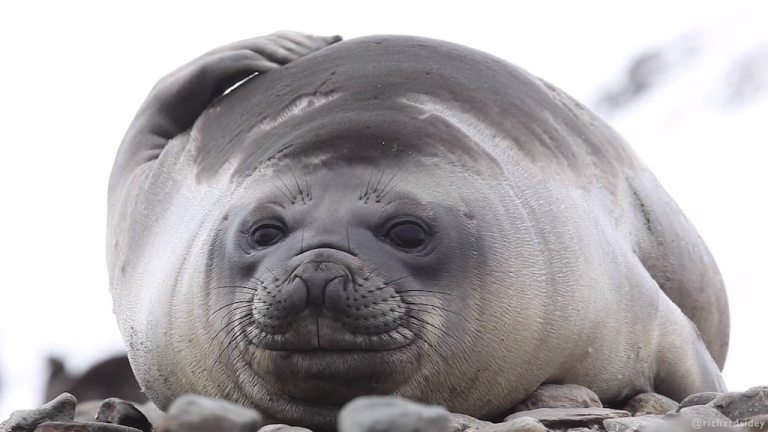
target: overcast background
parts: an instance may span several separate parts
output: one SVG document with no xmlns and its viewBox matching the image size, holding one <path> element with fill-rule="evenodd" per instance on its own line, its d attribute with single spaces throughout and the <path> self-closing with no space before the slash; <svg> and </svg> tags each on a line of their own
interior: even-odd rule
<svg viewBox="0 0 768 432">
<path fill-rule="evenodd" d="M 13 410 L 41 403 L 45 355 L 58 354 L 76 371 L 123 348 L 111 312 L 104 254 L 107 181 L 116 149 L 133 114 L 155 81 L 189 59 L 222 44 L 283 29 L 351 37 L 387 33 L 420 35 L 456 42 L 492 53 L 554 83 L 599 112 L 629 141 L 694 223 L 712 251 L 725 278 L 731 302 L 732 324 L 731 347 L 724 374 L 730 389 L 739 390 L 768 382 L 768 349 L 764 314 L 768 307 L 766 186 L 768 182 L 768 2 L 685 1 L 461 2 L 462 8 L 444 2 L 411 0 L 366 2 L 112 2 L 4 2 L 0 8 L 0 333 L 0 421 Z"/>
</svg>

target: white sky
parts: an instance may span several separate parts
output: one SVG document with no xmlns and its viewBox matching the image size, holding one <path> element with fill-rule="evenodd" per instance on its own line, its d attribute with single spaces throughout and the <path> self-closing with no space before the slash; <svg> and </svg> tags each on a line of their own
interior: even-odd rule
<svg viewBox="0 0 768 432">
<path fill-rule="evenodd" d="M 386 33 L 421 35 L 464 44 L 500 56 L 546 79 L 585 102 L 613 80 L 634 54 L 692 32 L 710 36 L 707 53 L 695 65 L 695 74 L 672 77 L 644 103 L 609 121 L 625 136 L 691 218 L 714 253 L 728 284 L 733 318 L 732 347 L 724 375 L 730 387 L 737 390 L 768 382 L 768 349 L 763 342 L 766 326 L 760 314 L 768 307 L 768 278 L 763 274 L 768 236 L 764 185 L 768 184 L 768 171 L 765 167 L 768 109 L 767 96 L 745 108 L 726 110 L 717 107 L 717 84 L 733 56 L 759 42 L 768 45 L 768 7 L 765 2 L 576 1 L 480 2 L 410 1 L 375 2 L 305 1 L 279 2 L 77 2 L 3 2 L 0 11 L 0 261 L 0 420 L 11 411 L 40 403 L 44 354 L 57 353 L 79 368 L 122 347 L 111 313 L 104 256 L 106 185 L 114 153 L 133 114 L 156 79 L 193 57 L 220 44 L 285 29 L 350 37 Z"/>
</svg>

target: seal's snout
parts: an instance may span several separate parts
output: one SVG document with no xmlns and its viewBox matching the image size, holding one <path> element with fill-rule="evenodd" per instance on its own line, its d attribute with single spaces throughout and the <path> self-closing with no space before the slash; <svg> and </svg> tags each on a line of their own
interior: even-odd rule
<svg viewBox="0 0 768 432">
<path fill-rule="evenodd" d="M 339 302 L 351 279 L 348 271 L 344 266 L 334 262 L 322 261 L 307 261 L 300 265 L 291 276 L 291 281 L 286 300 L 294 311 L 300 313 L 306 310 L 320 312 L 324 311 L 333 314 L 334 310 L 338 311 Z"/>
</svg>

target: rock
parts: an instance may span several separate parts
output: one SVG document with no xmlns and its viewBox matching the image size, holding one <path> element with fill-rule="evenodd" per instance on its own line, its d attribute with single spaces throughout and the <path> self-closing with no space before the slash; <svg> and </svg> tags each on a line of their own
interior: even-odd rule
<svg viewBox="0 0 768 432">
<path fill-rule="evenodd" d="M 260 432 L 312 432 L 312 430 L 301 427 L 291 426 L 283 424 L 272 424 L 270 425 L 264 426 L 257 431 Z"/>
<path fill-rule="evenodd" d="M 536 419 L 529 417 L 519 417 L 507 422 L 495 424 L 478 429 L 478 432 L 548 432 L 549 429 Z"/>
<path fill-rule="evenodd" d="M 494 424 L 490 422 L 477 419 L 467 415 L 455 413 L 448 413 L 448 426 L 446 430 L 450 432 L 476 432 L 482 430 L 487 427 L 493 426 Z"/>
<path fill-rule="evenodd" d="M 734 421 L 765 414 L 768 414 L 768 387 L 763 386 L 761 387 L 754 387 L 744 392 L 736 392 L 724 394 L 711 401 L 706 405 L 716 409 L 729 418 Z"/>
<path fill-rule="evenodd" d="M 731 420 L 712 407 L 705 405 L 697 405 L 683 408 L 677 413 L 666 416 L 664 418 L 681 424 L 691 430 L 726 430 L 735 425 Z"/>
<path fill-rule="evenodd" d="M 629 412 L 634 416 L 655 415 L 664 415 L 672 411 L 677 411 L 679 404 L 673 400 L 665 396 L 655 393 L 641 393 L 631 399 L 625 404 L 624 409 Z"/>
<path fill-rule="evenodd" d="M 514 407 L 512 412 L 516 412 L 532 410 L 542 408 L 584 408 L 595 407 L 602 408 L 603 406 L 599 398 L 594 392 L 587 388 L 579 385 L 571 384 L 560 385 L 550 384 L 544 384 L 536 389 L 528 398 Z"/>
<path fill-rule="evenodd" d="M 340 412 L 338 420 L 339 432 L 386 432 L 390 431 L 407 432 L 444 432 L 448 430 L 449 422 L 448 412 L 444 408 L 437 406 L 428 406 L 413 402 L 397 397 L 374 396 L 358 397 L 344 406 Z"/>
<path fill-rule="evenodd" d="M 140 432 L 139 430 L 130 427 L 106 423 L 96 422 L 47 422 L 38 426 L 33 432 Z"/>
<path fill-rule="evenodd" d="M 600 427 L 606 419 L 625 417 L 629 417 L 630 413 L 626 411 L 594 407 L 589 408 L 543 408 L 532 410 L 518 412 L 506 417 L 505 421 L 510 421 L 522 417 L 531 417 L 537 420 L 550 429 L 563 429 L 583 427 L 590 428 Z"/>
<path fill-rule="evenodd" d="M 0 423 L 0 432 L 26 432 L 33 431 L 38 425 L 48 422 L 73 421 L 77 402 L 74 396 L 68 393 L 63 393 L 51 401 L 35 409 L 14 411 L 8 419 Z"/>
<path fill-rule="evenodd" d="M 118 398 L 110 398 L 103 401 L 96 416 L 96 421 L 101 422 L 127 426 L 146 432 L 152 432 L 153 427 L 145 415 L 131 403 Z"/>
<path fill-rule="evenodd" d="M 662 420 L 661 416 L 649 415 L 644 415 L 642 416 L 607 419 L 603 422 L 603 426 L 606 432 L 634 432 L 646 429 L 653 425 L 661 424 Z"/>
<path fill-rule="evenodd" d="M 703 392 L 694 394 L 687 397 L 681 402 L 677 410 L 691 406 L 701 405 L 705 405 L 723 394 L 724 393 L 712 392 Z"/>
<path fill-rule="evenodd" d="M 95 421 L 99 409 L 101 405 L 101 400 L 89 400 L 91 401 L 79 402 L 75 408 L 74 421 L 87 422 L 91 422 Z"/>
<path fill-rule="evenodd" d="M 157 432 L 207 432 L 211 431 L 222 432 L 256 432 L 263 424 L 262 416 L 257 411 L 226 401 L 197 395 L 187 394 L 178 398 L 170 405 L 166 417 L 157 428 Z"/>
<path fill-rule="evenodd" d="M 159 409 L 153 402 L 149 401 L 136 406 L 147 418 L 152 425 L 160 425 L 164 421 L 167 416 L 167 414 Z"/>
<path fill-rule="evenodd" d="M 138 403 L 142 403 L 148 400 L 147 396 L 143 393 L 133 373 L 127 356 L 123 354 L 102 360 L 92 365 L 82 374 L 70 374 L 62 360 L 54 357 L 48 357 L 49 370 L 50 370 L 46 392 L 46 399 L 50 399 L 63 392 L 71 393 L 79 401 L 101 400 L 111 397 L 116 397 Z"/>
<path fill-rule="evenodd" d="M 740 426 L 742 426 L 744 432 L 768 432 L 768 415 L 761 415 L 744 419 L 739 422 Z"/>
</svg>

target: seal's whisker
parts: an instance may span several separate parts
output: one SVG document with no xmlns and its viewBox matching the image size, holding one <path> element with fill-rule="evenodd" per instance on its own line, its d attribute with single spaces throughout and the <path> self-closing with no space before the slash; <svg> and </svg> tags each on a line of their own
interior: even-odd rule
<svg viewBox="0 0 768 432">
<path fill-rule="evenodd" d="M 372 193 L 377 193 L 379 185 L 380 185 L 385 173 L 385 170 L 383 169 L 382 168 L 381 173 L 373 189 Z"/>
<path fill-rule="evenodd" d="M 377 195 L 377 200 L 379 200 L 382 198 L 382 194 L 386 192 L 388 188 L 397 175 L 398 171 L 394 171 L 392 175 L 385 183 L 382 188 Z"/>
<path fill-rule="evenodd" d="M 426 334 L 430 334 L 440 340 L 444 335 L 440 332 L 435 332 L 433 329 L 426 326 L 421 322 L 415 322 L 409 319 L 413 317 L 408 317 L 406 320 L 409 326 L 415 327 Z M 423 335 L 418 332 L 413 332 L 413 334 L 423 342 L 427 344 L 432 350 L 437 351 L 437 348 L 428 340 Z"/>
<path fill-rule="evenodd" d="M 388 195 L 391 191 L 395 189 L 395 187 L 401 184 L 404 178 L 404 177 L 399 178 L 396 183 L 392 183 L 401 171 L 397 171 L 390 180 L 387 184 L 382 192 L 376 196 L 376 201 L 379 202 Z M 386 189 L 386 186 L 392 186 L 388 189 Z"/>
<path fill-rule="evenodd" d="M 423 319 L 412 314 L 410 314 L 406 312 L 404 315 L 410 318 L 420 322 L 432 328 L 441 334 L 448 336 L 448 334 L 446 330 L 431 323 Z"/>
<path fill-rule="evenodd" d="M 347 249 L 347 253 L 351 255 L 352 255 L 351 248 L 350 238 L 349 229 L 349 224 L 347 221 L 346 227 L 346 231 Z"/>
<path fill-rule="evenodd" d="M 403 294 L 416 292 L 423 293 L 427 293 L 440 295 L 444 295 L 455 296 L 455 294 L 446 292 L 435 291 L 419 289 L 407 289 L 409 290 L 398 291 L 398 294 Z"/>
<path fill-rule="evenodd" d="M 380 269 L 380 266 L 375 266 L 370 272 L 363 277 L 363 280 L 368 280 L 371 275 L 376 271 Z"/>
<path fill-rule="evenodd" d="M 464 319 L 464 315 L 460 313 L 445 307 L 432 304 L 416 302 L 411 301 L 401 300 L 402 304 L 417 306 L 425 306 L 438 309 L 446 312 L 454 314 Z M 394 300 L 385 300 L 384 303 L 394 303 Z"/>
<path fill-rule="evenodd" d="M 271 273 L 274 278 L 279 281 L 280 278 L 277 276 L 271 268 L 267 268 L 267 271 Z"/>
<path fill-rule="evenodd" d="M 291 165 L 289 164 L 288 163 L 288 167 L 297 187 L 298 195 L 301 199 L 303 204 L 306 204 L 305 197 L 304 193 L 301 187 L 297 177 Z"/>
<path fill-rule="evenodd" d="M 296 198 L 297 198 L 293 192 L 280 175 L 276 173 L 277 178 L 278 178 L 287 191 L 289 192 L 290 196 L 289 200 L 291 204 L 295 204 L 296 202 Z"/>
<path fill-rule="evenodd" d="M 215 315 L 225 308 L 236 305 L 237 304 L 245 304 L 243 303 L 253 304 L 253 301 L 249 299 L 250 300 L 239 300 L 231 302 L 228 303 L 218 308 L 210 314 L 211 316 Z"/>
<path fill-rule="evenodd" d="M 229 351 L 230 348 L 234 342 L 240 339 L 241 335 L 248 330 L 249 326 L 243 325 L 243 324 L 248 322 L 249 318 L 248 314 L 242 314 L 238 319 L 232 322 L 232 330 L 237 332 L 232 333 L 232 334 L 225 337 L 225 341 L 229 341 L 228 342 L 219 355 L 220 356 L 225 352 Z"/>
<path fill-rule="evenodd" d="M 365 195 L 366 201 L 367 202 L 370 192 L 370 186 L 374 171 L 374 167 L 372 167 L 370 172 L 369 175 L 365 191 Z"/>
<path fill-rule="evenodd" d="M 218 341 L 223 332 L 225 336 L 222 338 L 226 341 L 230 337 L 230 333 L 236 330 L 238 323 L 243 322 L 248 318 L 245 313 L 244 313 L 231 320 L 225 325 L 214 335 L 213 340 Z"/>
<path fill-rule="evenodd" d="M 245 289 L 255 291 L 259 290 L 261 288 L 265 288 L 262 286 L 252 287 L 240 285 L 223 285 L 221 286 L 217 286 L 212 288 L 215 289 Z"/>
<path fill-rule="evenodd" d="M 384 283 L 381 287 L 385 287 L 391 284 L 395 283 L 404 279 L 413 277 L 413 275 L 409 274 L 389 281 Z"/>
<path fill-rule="evenodd" d="M 244 306 L 240 306 L 229 311 L 222 316 L 221 322 L 226 322 L 219 331 L 213 338 L 217 338 L 223 330 L 227 328 L 232 325 L 232 323 L 242 318 L 247 318 L 247 315 L 250 315 L 250 308 Z"/>
<path fill-rule="evenodd" d="M 272 184 L 290 203 L 292 201 L 291 197 L 281 188 L 276 184 L 273 181 Z"/>
</svg>

